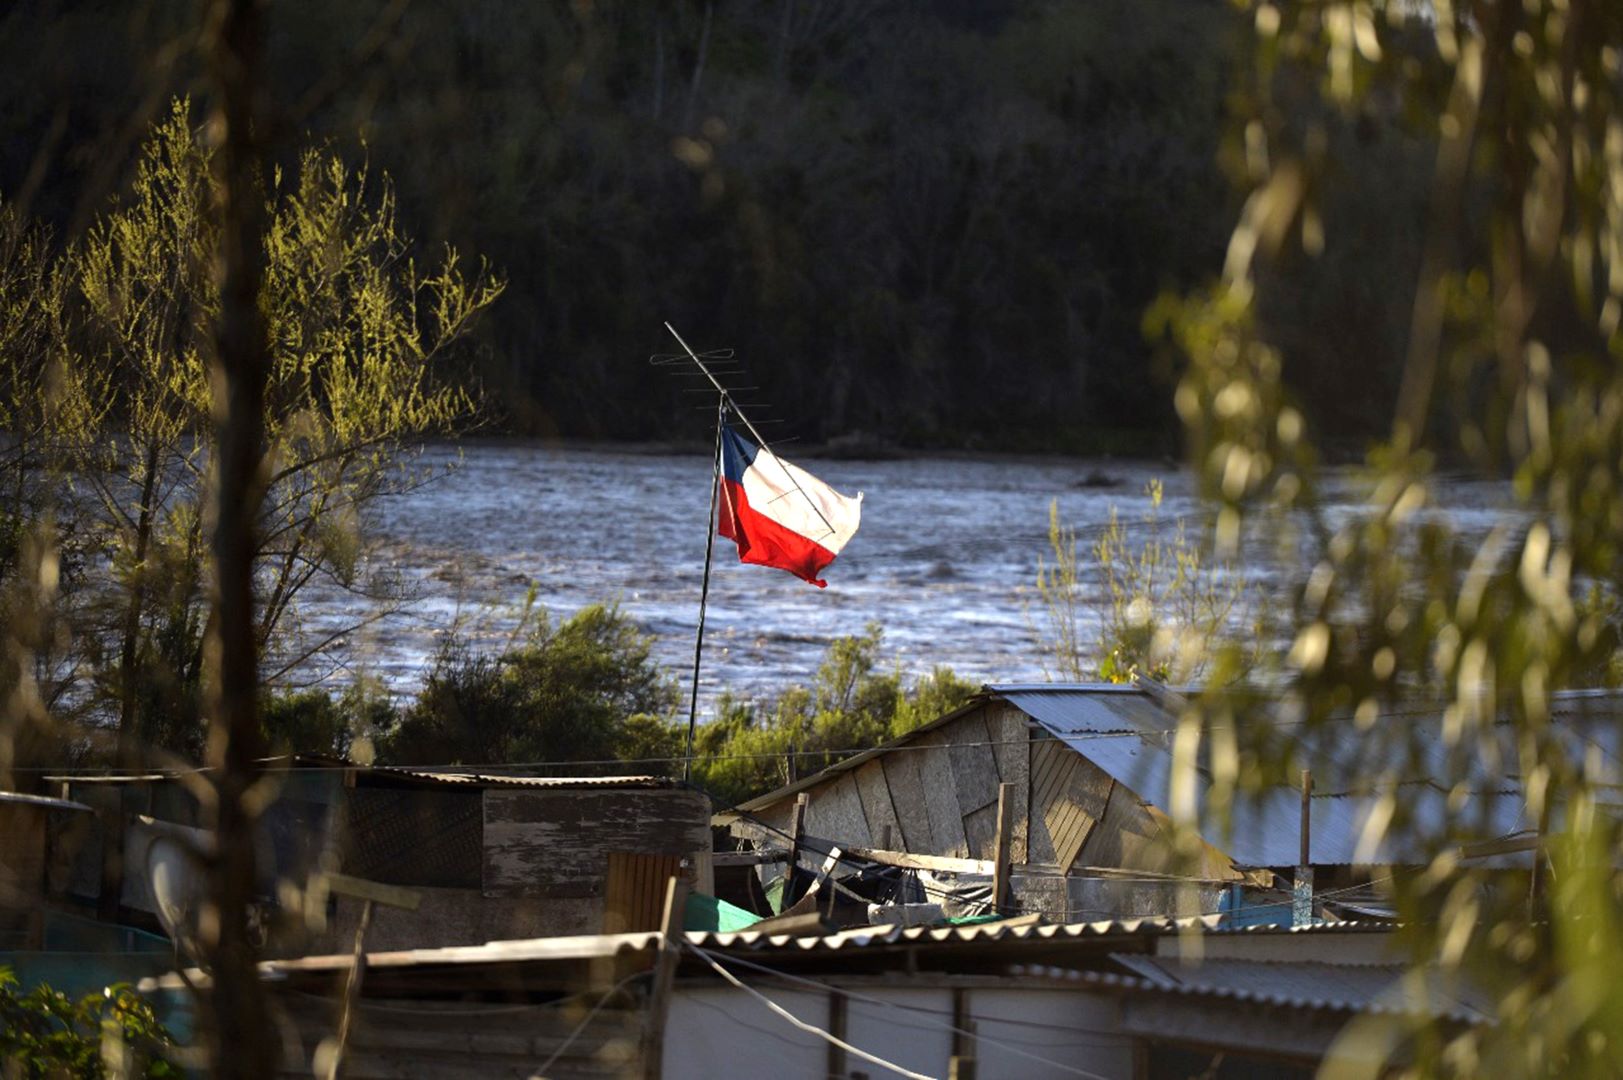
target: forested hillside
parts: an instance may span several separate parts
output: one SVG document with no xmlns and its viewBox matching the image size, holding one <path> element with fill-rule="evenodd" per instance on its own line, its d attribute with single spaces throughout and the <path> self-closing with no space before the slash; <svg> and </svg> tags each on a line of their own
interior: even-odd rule
<svg viewBox="0 0 1623 1080">
<path fill-rule="evenodd" d="M 401 216 L 417 223 L 425 249 L 441 241 L 487 256 L 512 285 L 483 327 L 474 367 L 511 432 L 637 439 L 697 438 L 707 423 L 673 381 L 650 372 L 644 357 L 671 346 L 659 323 L 669 318 L 699 346 L 735 346 L 786 433 L 816 439 L 863 431 L 908 445 L 1160 454 L 1176 451 L 1172 366 L 1144 335 L 1144 311 L 1164 290 L 1187 291 L 1219 270 L 1236 205 L 1224 167 L 1244 168 L 1244 147 L 1220 147 L 1226 87 L 1248 29 L 1221 0 L 873 4 L 862 0 L 545 4 L 282 0 L 269 8 L 276 148 L 324 140 L 396 177 Z M 71 239 L 120 184 L 145 124 L 194 78 L 176 44 L 194 14 L 191 0 L 25 0 L 0 19 L 0 194 Z M 1403 320 L 1380 308 L 1374 284 L 1413 272 L 1409 147 L 1372 121 L 1342 136 L 1376 144 L 1382 174 L 1355 213 L 1360 274 L 1306 266 L 1283 319 L 1316 329 L 1298 354 L 1323 360 L 1291 374 L 1333 434 L 1360 435 L 1369 419 L 1349 399 L 1381 413 L 1377 395 L 1401 351 Z"/>
</svg>

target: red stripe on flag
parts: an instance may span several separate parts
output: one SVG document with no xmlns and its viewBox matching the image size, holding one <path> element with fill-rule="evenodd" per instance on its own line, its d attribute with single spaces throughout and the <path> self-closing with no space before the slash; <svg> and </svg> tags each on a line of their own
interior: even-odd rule
<svg viewBox="0 0 1623 1080">
<path fill-rule="evenodd" d="M 794 532 L 751 508 L 742 486 L 724 477 L 720 482 L 717 529 L 720 536 L 732 540 L 738 545 L 741 562 L 783 569 L 821 588 L 828 584 L 817 575 L 835 560 L 835 555 L 817 543 Z"/>
</svg>

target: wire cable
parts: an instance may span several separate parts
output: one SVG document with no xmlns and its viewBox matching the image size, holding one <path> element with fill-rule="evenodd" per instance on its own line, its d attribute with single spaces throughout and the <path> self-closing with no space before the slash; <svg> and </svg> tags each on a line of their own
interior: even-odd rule
<svg viewBox="0 0 1623 1080">
<path fill-rule="evenodd" d="M 932 1020 L 927 1014 L 923 1017 L 942 1029 L 965 1035 L 1010 1053 L 1089 1080 L 1111 1080 L 1105 1076 L 1052 1060 L 945 1021 Z M 906 1007 L 866 995 L 848 991 L 814 980 L 792 976 L 734 957 L 727 957 L 728 961 L 759 970 L 771 975 L 817 987 L 826 992 L 843 994 L 849 999 L 893 1009 L 906 1009 Z M 747 987 L 729 972 L 709 953 L 688 942 L 688 947 L 732 984 L 766 1001 L 764 997 Z M 909 1076 L 917 1075 L 871 1057 L 865 1053 L 847 1046 L 859 1055 Z M 822 1033 L 832 1041 L 834 1037 Z"/>
<path fill-rule="evenodd" d="M 750 995 L 796 1028 L 818 1037 L 864 1060 L 914 1080 L 939 1080 L 930 1076 L 912 1071 L 853 1045 L 816 1026 L 803 1021 L 764 995 L 748 986 L 718 963 L 709 953 L 685 941 L 686 946 L 703 960 L 728 983 Z"/>
<path fill-rule="evenodd" d="M 910 1005 L 876 998 L 806 977 L 791 974 L 735 956 L 728 955 L 721 958 L 724 962 L 750 968 L 760 973 L 792 983 L 796 983 L 833 993 L 839 993 L 855 1001 L 877 1005 L 893 1010 L 918 1014 L 933 1026 L 996 1043 L 978 1032 L 957 1027 L 949 1022 L 930 1018 L 950 1015 L 943 1011 L 917 1005 Z M 1107 1044 L 1095 1042 L 1086 1044 L 1095 1047 L 1132 1045 L 1132 1037 L 1098 1030 L 1008 1017 L 991 1017 L 986 1020 L 991 1023 L 1071 1034 L 1084 1033 L 1098 1034 L 1115 1041 Z"/>
</svg>

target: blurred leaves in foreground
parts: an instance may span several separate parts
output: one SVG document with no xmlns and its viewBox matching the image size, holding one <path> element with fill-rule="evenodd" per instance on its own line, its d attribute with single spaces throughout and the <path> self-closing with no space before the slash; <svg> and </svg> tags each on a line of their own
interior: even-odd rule
<svg viewBox="0 0 1623 1080">
<path fill-rule="evenodd" d="M 1438 701 L 1453 774 L 1429 778 L 1448 797 L 1449 837 L 1470 838 L 1474 811 L 1467 769 L 1477 763 L 1517 783 L 1537 846 L 1530 873 L 1489 872 L 1461 861 L 1457 844 L 1440 844 L 1431 863 L 1390 881 L 1419 979 L 1467 977 L 1494 992 L 1499 1026 L 1450 1034 L 1429 1027 L 1350 1031 L 1340 1049 L 1347 1070 L 1403 1046 L 1416 1053 L 1413 1073 L 1608 1076 L 1622 1072 L 1619 903 L 1618 767 L 1591 738 L 1551 721 L 1551 690 L 1593 682 L 1614 664 L 1623 543 L 1623 7 L 1595 0 L 1478 0 L 1436 5 L 1268 0 L 1246 3 L 1255 41 L 1235 92 L 1226 159 L 1246 199 L 1219 282 L 1153 310 L 1147 325 L 1188 360 L 1176 400 L 1203 488 L 1217 509 L 1216 543 L 1222 553 L 1269 541 L 1304 571 L 1285 600 L 1291 646 L 1239 692 L 1210 690 L 1185 715 L 1183 767 L 1192 769 L 1207 745 L 1217 804 L 1265 780 L 1295 776 L 1289 748 L 1314 742 L 1358 746 L 1373 771 L 1366 784 L 1385 798 L 1368 831 L 1400 832 L 1412 826 L 1396 787 L 1414 747 L 1402 721 L 1376 722 L 1398 700 Z M 1384 401 L 1390 432 L 1371 449 L 1361 474 L 1365 505 L 1351 516 L 1324 513 L 1318 433 L 1289 387 L 1301 343 L 1282 328 L 1278 307 L 1320 263 L 1366 244 L 1370 222 L 1345 213 L 1349 147 L 1377 138 L 1433 147 L 1399 381 Z M 1433 501 L 1440 468 L 1512 480 L 1513 499 L 1485 543 L 1465 544 Z M 1211 659 L 1218 677 L 1239 664 L 1232 647 Z"/>
<path fill-rule="evenodd" d="M 14 972 L 0 965 L 0 1074 L 11 1080 L 53 1080 L 58 1077 L 179 1078 L 184 1072 L 164 1055 L 174 1046 L 169 1033 L 158 1020 L 150 1003 L 122 983 L 74 999 L 43 984 L 21 993 Z"/>
</svg>

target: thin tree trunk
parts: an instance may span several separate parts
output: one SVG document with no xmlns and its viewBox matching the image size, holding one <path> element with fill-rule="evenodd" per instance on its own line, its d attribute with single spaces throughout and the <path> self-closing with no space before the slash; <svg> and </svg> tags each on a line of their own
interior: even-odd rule
<svg viewBox="0 0 1623 1080">
<path fill-rule="evenodd" d="M 220 306 L 214 330 L 213 408 L 216 434 L 212 499 L 214 587 L 211 637 L 205 649 L 207 671 L 208 760 L 215 789 L 209 883 L 213 919 L 203 919 L 202 947 L 212 977 L 203 1004 L 204 1041 L 215 1077 L 269 1077 L 276 1074 L 279 1046 L 267 1008 L 247 916 L 254 896 L 254 847 L 256 814 L 246 797 L 260 775 L 263 743 L 257 719 L 258 653 L 253 614 L 253 575 L 258 513 L 264 493 L 263 416 L 268 344 L 258 304 L 264 264 L 263 182 L 256 127 L 266 121 L 259 104 L 261 32 L 258 0 L 204 0 L 208 64 L 217 97 L 213 121 L 222 138 L 215 160 L 220 236 L 218 259 Z"/>
<path fill-rule="evenodd" d="M 118 733 L 119 757 L 122 766 L 129 768 L 135 765 L 139 749 L 136 738 L 138 677 L 137 670 L 140 622 L 143 611 L 146 587 L 145 566 L 152 532 L 159 460 L 159 444 L 153 440 L 146 453 L 133 550 L 132 578 L 122 636 L 120 656 L 120 717 Z"/>
</svg>

